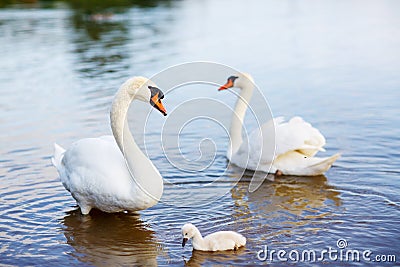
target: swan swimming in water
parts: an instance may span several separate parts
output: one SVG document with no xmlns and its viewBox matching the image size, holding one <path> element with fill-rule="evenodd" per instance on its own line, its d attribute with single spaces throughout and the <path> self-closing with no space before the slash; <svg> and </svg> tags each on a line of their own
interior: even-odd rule
<svg viewBox="0 0 400 267">
<path fill-rule="evenodd" d="M 212 251 L 236 250 L 246 244 L 246 238 L 242 235 L 236 232 L 232 231 L 221 231 L 210 234 L 203 238 L 200 232 L 197 227 L 190 223 L 186 223 L 182 228 L 182 234 L 183 238 L 182 247 L 184 247 L 187 241 L 191 238 L 193 239 L 192 243 L 194 250 Z"/>
<path fill-rule="evenodd" d="M 242 136 L 242 128 L 244 117 L 254 89 L 254 84 L 253 79 L 249 74 L 239 73 L 229 77 L 224 85 L 219 88 L 219 91 L 234 87 L 240 88 L 240 93 L 234 111 L 229 133 L 231 142 L 227 153 L 228 160 L 232 163 L 244 169 L 256 170 L 284 175 L 313 176 L 322 174 L 327 171 L 336 160 L 340 157 L 339 153 L 329 157 L 314 157 L 318 151 L 324 151 L 325 139 L 321 133 L 309 123 L 305 122 L 301 117 L 294 117 L 287 122 L 281 117 L 275 118 L 250 133 L 247 141 L 243 141 Z M 275 141 L 272 133 L 275 127 Z M 275 146 L 275 154 L 272 153 Z"/>
<path fill-rule="evenodd" d="M 102 136 L 98 138 L 87 138 L 76 141 L 67 151 L 55 143 L 55 150 L 52 162 L 58 172 L 63 185 L 77 202 L 83 215 L 88 214 L 93 207 L 105 212 L 136 211 L 148 208 L 156 204 L 162 196 L 163 190 L 163 180 L 158 170 L 140 149 L 135 142 L 128 126 L 127 119 L 127 114 L 130 103 L 134 100 L 148 102 L 165 116 L 166 111 L 161 101 L 164 97 L 162 91 L 151 81 L 143 77 L 132 77 L 123 84 L 115 95 L 112 105 L 110 115 L 111 127 L 113 136 Z"/>
</svg>

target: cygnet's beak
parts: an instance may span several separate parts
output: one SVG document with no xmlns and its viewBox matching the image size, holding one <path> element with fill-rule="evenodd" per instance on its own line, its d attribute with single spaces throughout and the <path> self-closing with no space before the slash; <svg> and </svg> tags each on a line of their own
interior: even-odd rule
<svg viewBox="0 0 400 267">
<path fill-rule="evenodd" d="M 183 248 L 188 240 L 188 238 L 183 238 L 182 245 Z"/>
<path fill-rule="evenodd" d="M 222 86 L 218 89 L 218 91 L 225 90 L 229 88 L 233 87 L 233 81 L 230 79 L 228 79 L 227 83 Z"/>
</svg>

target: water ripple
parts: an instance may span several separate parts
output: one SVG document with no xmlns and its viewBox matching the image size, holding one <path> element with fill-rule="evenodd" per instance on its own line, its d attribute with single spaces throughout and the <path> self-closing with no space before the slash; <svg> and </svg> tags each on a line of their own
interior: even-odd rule
<svg viewBox="0 0 400 267">
<path fill-rule="evenodd" d="M 0 8 L 1 87 L 0 146 L 0 265 L 21 266 L 164 266 L 168 265 L 183 266 L 251 266 L 269 264 L 257 260 L 256 253 L 266 244 L 272 249 L 322 249 L 335 246 L 339 238 L 347 239 L 350 249 L 369 249 L 375 254 L 396 254 L 399 250 L 399 153 L 398 144 L 400 133 L 398 110 L 399 89 L 398 15 L 395 1 L 360 5 L 331 1 L 326 6 L 309 3 L 280 1 L 271 5 L 265 0 L 242 4 L 216 1 L 167 1 L 152 7 L 142 8 L 138 6 L 105 9 L 112 14 L 110 18 L 96 23 L 80 8 L 48 3 L 43 10 L 35 3 L 26 8 Z M 341 152 L 342 156 L 326 176 L 308 177 L 269 177 L 255 193 L 247 192 L 253 172 L 244 172 L 227 166 L 226 157 L 227 136 L 201 126 L 189 128 L 181 136 L 181 150 L 172 147 L 168 152 L 180 159 L 181 154 L 190 159 L 197 159 L 198 141 L 215 135 L 216 156 L 210 167 L 201 172 L 189 172 L 173 167 L 160 149 L 159 134 L 165 118 L 155 116 L 150 118 L 144 148 L 165 179 L 165 191 L 161 202 L 149 209 L 138 213 L 105 214 L 95 210 L 88 216 L 81 215 L 75 201 L 63 187 L 50 161 L 54 141 L 68 148 L 72 142 L 80 138 L 110 134 L 109 110 L 113 95 L 123 80 L 132 75 L 151 75 L 170 65 L 197 58 L 222 61 L 253 74 L 275 114 L 288 117 L 300 115 L 320 129 L 327 139 L 327 151 L 320 156 Z M 206 253 L 192 250 L 191 242 L 182 250 L 181 226 L 188 222 L 195 223 L 204 235 L 221 230 L 235 230 L 247 236 L 247 247 L 235 252 Z M 235 100 L 211 90 L 188 90 L 179 94 L 166 96 L 165 104 L 173 109 L 184 97 L 194 98 L 200 95 L 214 96 L 231 107 Z M 138 122 L 142 110 L 139 104 L 130 110 L 133 134 L 142 134 L 144 128 Z M 221 15 L 228 5 L 233 20 L 221 20 Z M 291 265 L 290 261 L 271 265 Z M 227 29 L 235 29 L 235 34 L 228 34 Z M 359 265 L 363 263 L 345 262 L 349 265 Z"/>
</svg>

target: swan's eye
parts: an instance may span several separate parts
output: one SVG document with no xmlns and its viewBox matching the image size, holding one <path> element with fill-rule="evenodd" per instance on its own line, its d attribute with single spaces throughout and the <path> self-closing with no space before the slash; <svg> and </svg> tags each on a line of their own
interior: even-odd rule
<svg viewBox="0 0 400 267">
<path fill-rule="evenodd" d="M 155 87 L 149 86 L 148 87 L 151 92 L 150 104 L 155 108 L 161 112 L 165 116 L 167 115 L 166 111 L 161 101 L 162 98 L 164 98 L 164 95 L 161 90 Z"/>
<path fill-rule="evenodd" d="M 230 82 L 234 83 L 234 81 L 239 77 L 237 76 L 230 76 L 228 79 L 228 81 L 232 81 Z"/>
<path fill-rule="evenodd" d="M 151 98 L 154 98 L 155 95 L 157 95 L 157 99 L 162 99 L 164 98 L 164 94 L 163 93 L 159 88 L 151 86 L 148 86 L 149 90 L 150 88 L 151 94 Z"/>
</svg>

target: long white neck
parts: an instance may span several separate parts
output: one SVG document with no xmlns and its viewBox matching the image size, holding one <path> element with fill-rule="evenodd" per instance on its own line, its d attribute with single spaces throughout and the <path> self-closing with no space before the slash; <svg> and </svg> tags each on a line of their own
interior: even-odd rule
<svg viewBox="0 0 400 267">
<path fill-rule="evenodd" d="M 136 143 L 129 129 L 127 118 L 127 114 L 130 104 L 134 99 L 129 94 L 126 87 L 122 86 L 117 93 L 113 101 L 110 115 L 112 131 L 117 144 L 122 153 L 123 154 L 132 177 L 137 186 L 149 197 L 144 205 L 154 205 L 161 197 L 163 190 L 163 181 L 161 175 L 152 163 L 140 149 Z"/>
<path fill-rule="evenodd" d="M 204 240 L 199 230 L 198 230 L 196 226 L 195 229 L 196 232 L 192 239 L 192 243 L 193 247 L 194 248 L 198 250 L 202 250 L 201 249 L 206 247 L 205 241 Z"/>
<path fill-rule="evenodd" d="M 242 137 L 242 133 L 243 123 L 246 111 L 253 93 L 254 86 L 250 83 L 246 83 L 241 89 L 234 109 L 234 113 L 232 119 L 229 134 L 230 132 L 230 145 L 228 149 L 227 156 L 230 161 L 233 154 L 234 155 L 238 150 L 243 141 Z"/>
</svg>

